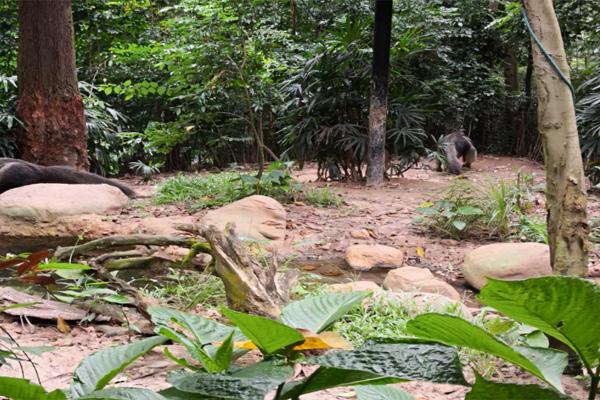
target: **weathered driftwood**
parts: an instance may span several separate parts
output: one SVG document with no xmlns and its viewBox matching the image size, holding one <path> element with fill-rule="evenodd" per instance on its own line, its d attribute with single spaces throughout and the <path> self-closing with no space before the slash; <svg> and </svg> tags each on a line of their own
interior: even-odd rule
<svg viewBox="0 0 600 400">
<path fill-rule="evenodd" d="M 236 235 L 233 226 L 229 225 L 224 233 L 214 226 L 206 227 L 200 227 L 199 232 L 208 242 L 211 248 L 214 262 L 214 273 L 221 278 L 224 283 L 229 306 L 233 309 L 271 317 L 278 317 L 282 306 L 288 299 L 289 286 L 286 279 L 279 280 L 276 275 L 276 263 L 268 267 L 263 266 L 250 256 L 246 247 Z"/>
</svg>

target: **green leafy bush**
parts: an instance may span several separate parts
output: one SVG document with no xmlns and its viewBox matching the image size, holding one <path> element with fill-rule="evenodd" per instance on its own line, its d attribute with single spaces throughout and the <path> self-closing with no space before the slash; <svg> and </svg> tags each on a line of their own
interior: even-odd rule
<svg viewBox="0 0 600 400">
<path fill-rule="evenodd" d="M 343 199 L 335 192 L 336 191 L 327 184 L 324 188 L 310 188 L 304 191 L 304 200 L 309 204 L 318 207 L 340 207 L 343 203 Z"/>
<path fill-rule="evenodd" d="M 527 213 L 532 209 L 533 187 L 533 175 L 524 175 L 519 172 L 515 181 L 509 181 L 489 182 L 485 184 L 478 184 L 458 178 L 444 191 L 440 200 L 423 202 L 416 210 L 422 215 L 414 222 L 439 235 L 459 239 L 484 236 L 503 239 L 510 237 L 521 237 L 520 231 L 525 229 L 524 235 L 531 233 L 528 229 L 538 228 L 532 225 L 527 226 Z"/>
<path fill-rule="evenodd" d="M 481 230 L 485 225 L 484 221 L 486 217 L 485 212 L 486 208 L 482 198 L 480 190 L 468 182 L 460 179 L 454 181 L 450 187 L 446 190 L 442 199 L 434 202 L 425 202 L 416 210 L 424 216 L 416 220 L 422 224 L 437 234 L 457 239 L 461 239 Z"/>
<path fill-rule="evenodd" d="M 157 204 L 164 204 L 175 203 L 187 205 L 194 209 L 225 205 L 234 201 L 256 194 L 269 196 L 285 202 L 294 199 L 300 191 L 301 187 L 291 176 L 289 169 L 285 164 L 278 162 L 270 164 L 264 172 L 259 176 L 253 174 L 228 172 L 201 176 L 191 176 L 181 175 L 167 180 L 158 187 L 156 198 Z"/>
<path fill-rule="evenodd" d="M 530 242 L 536 242 L 548 244 L 548 234 L 546 221 L 536 216 L 532 216 L 522 215 L 516 224 L 516 231 L 513 237 Z"/>
</svg>

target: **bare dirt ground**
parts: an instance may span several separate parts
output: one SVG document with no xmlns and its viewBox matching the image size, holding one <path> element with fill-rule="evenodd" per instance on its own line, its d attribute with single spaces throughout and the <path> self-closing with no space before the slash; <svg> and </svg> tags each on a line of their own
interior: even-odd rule
<svg viewBox="0 0 600 400">
<path fill-rule="evenodd" d="M 291 259 L 302 269 L 320 274 L 338 281 L 368 279 L 381 283 L 386 271 L 378 271 L 361 276 L 347 270 L 342 260 L 345 249 L 354 243 L 375 243 L 393 246 L 403 250 L 407 255 L 407 265 L 426 267 L 459 289 L 468 303 L 472 303 L 473 292 L 466 286 L 460 272 L 460 266 L 465 254 L 471 249 L 490 242 L 485 238 L 475 241 L 458 241 L 434 237 L 418 230 L 412 222 L 418 214 L 415 209 L 423 201 L 435 199 L 454 177 L 427 169 L 414 169 L 407 172 L 403 178 L 393 178 L 381 189 L 369 189 L 359 184 L 345 183 L 329 183 L 343 197 L 345 205 L 339 208 L 316 208 L 300 203 L 286 205 L 288 230 L 286 241 L 289 249 L 283 257 Z M 51 345 L 55 350 L 35 359 L 42 383 L 49 389 L 68 387 L 72 371 L 85 356 L 104 347 L 127 342 L 130 338 L 114 327 L 93 325 L 75 326 L 70 333 L 60 333 L 56 327 L 39 321 L 29 322 L 0 315 L 0 326 L 5 329 L 23 346 Z M 536 182 L 543 182 L 543 168 L 538 164 L 526 159 L 484 156 L 464 176 L 469 180 L 482 183 L 515 179 L 518 171 L 536 174 Z M 115 380 L 120 385 L 158 389 L 165 387 L 164 374 L 175 367 L 156 349 Z M 139 200 L 122 214 L 113 218 L 114 224 L 127 224 L 146 218 L 166 219 L 184 216 L 189 217 L 185 209 L 175 206 L 154 206 L 149 197 Z M 423 383 L 408 383 L 401 386 L 421 400 L 463 399 L 467 389 L 454 386 Z M 344 388 L 302 397 L 311 400 L 322 399 L 327 400 L 352 398 L 351 389 Z M 314 182 L 317 170 L 308 168 L 295 173 L 296 178 L 308 186 L 324 186 L 323 182 Z M 585 398 L 582 385 L 572 377 L 564 377 L 564 383 L 568 391 L 576 400 Z M 515 382 L 534 382 L 511 368 L 503 371 L 503 380 Z M 590 276 L 600 276 L 599 261 L 600 251 L 594 247 L 590 263 Z M 590 194 L 589 214 L 591 219 L 600 216 L 600 201 L 596 195 Z M 350 233 L 358 229 L 369 229 L 372 238 L 364 240 L 353 239 Z M 136 191 L 149 196 L 153 192 L 154 185 L 136 185 Z M 20 369 L 3 367 L 0 371 L 2 375 L 21 376 Z M 24 374 L 35 381 L 35 374 L 31 366 L 25 366 Z M 543 194 L 539 194 L 538 211 L 542 213 L 544 206 Z M 417 254 L 418 246 L 425 250 L 424 257 Z M 200 219 L 204 211 L 191 216 Z M 129 178 L 128 183 L 133 184 L 134 180 Z"/>
</svg>

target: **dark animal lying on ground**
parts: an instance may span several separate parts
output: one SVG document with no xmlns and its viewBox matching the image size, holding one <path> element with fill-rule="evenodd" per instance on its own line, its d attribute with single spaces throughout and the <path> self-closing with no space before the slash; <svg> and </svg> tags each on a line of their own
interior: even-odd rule
<svg viewBox="0 0 600 400">
<path fill-rule="evenodd" d="M 92 173 L 80 171 L 69 167 L 61 166 L 42 166 L 21 160 L 9 158 L 0 158 L 0 193 L 15 188 L 32 184 L 43 183 L 85 184 L 107 184 L 118 188 L 126 195 L 131 198 L 136 197 L 136 193 L 131 189 L 125 185 Z"/>
<path fill-rule="evenodd" d="M 477 160 L 477 151 L 472 142 L 464 133 L 461 129 L 444 137 L 442 143 L 442 147 L 445 154 L 446 162 L 446 167 L 449 172 L 456 175 L 460 175 L 461 171 L 461 162 L 458 160 L 462 157 L 463 161 L 462 166 L 470 168 L 472 163 Z M 442 166 L 439 160 L 437 163 L 437 170 L 441 172 Z"/>
</svg>

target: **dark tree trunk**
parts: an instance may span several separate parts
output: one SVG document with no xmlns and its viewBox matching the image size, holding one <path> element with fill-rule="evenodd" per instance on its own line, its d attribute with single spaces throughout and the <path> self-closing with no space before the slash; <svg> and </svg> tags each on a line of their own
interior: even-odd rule
<svg viewBox="0 0 600 400">
<path fill-rule="evenodd" d="M 89 169 L 87 153 L 87 133 L 82 98 L 78 90 L 76 73 L 73 23 L 71 9 L 71 0 L 19 0 L 19 48 L 17 70 L 19 91 L 17 105 L 17 115 L 25 125 L 19 134 L 20 150 L 23 159 L 44 165 L 66 165 L 81 169 Z"/>
<path fill-rule="evenodd" d="M 367 153 L 367 186 L 378 186 L 383 183 L 385 170 L 385 140 L 386 132 L 388 80 L 389 76 L 389 65 L 393 0 L 376 0 L 375 9 L 374 39 L 373 46 L 372 88 L 369 117 L 369 143 Z"/>
<path fill-rule="evenodd" d="M 526 150 L 521 149 L 526 138 L 526 132 L 523 106 L 515 104 L 515 99 L 520 93 L 520 89 L 518 73 L 518 60 L 517 55 L 514 49 L 508 48 L 506 51 L 505 66 L 504 70 L 505 82 L 508 94 L 505 106 L 506 118 L 506 127 L 510 126 L 512 131 L 510 149 L 516 154 L 521 156 L 526 154 Z"/>
<path fill-rule="evenodd" d="M 297 20 L 298 10 L 297 5 L 297 1 L 295 0 L 291 0 L 291 31 L 293 36 L 297 35 L 296 34 Z"/>
</svg>

